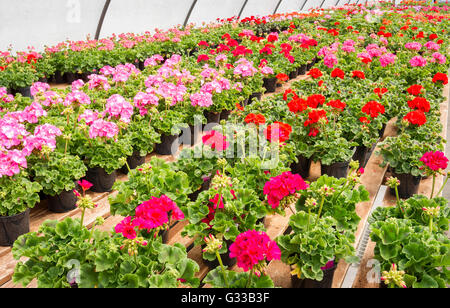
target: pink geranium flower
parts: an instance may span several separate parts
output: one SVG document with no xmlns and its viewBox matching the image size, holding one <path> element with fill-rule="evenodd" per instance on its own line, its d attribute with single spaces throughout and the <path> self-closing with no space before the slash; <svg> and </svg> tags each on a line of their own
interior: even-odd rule
<svg viewBox="0 0 450 308">
<path fill-rule="evenodd" d="M 249 230 L 237 236 L 236 240 L 230 247 L 230 258 L 237 258 L 237 265 L 245 271 L 253 270 L 256 265 L 263 261 L 280 260 L 281 252 L 276 242 L 271 240 L 267 234 L 261 231 Z"/>
<path fill-rule="evenodd" d="M 213 150 L 222 151 L 227 149 L 229 145 L 229 141 L 226 141 L 226 137 L 219 132 L 217 131 L 212 130 L 212 131 L 207 132 L 202 138 L 203 143 L 206 145 L 210 145 Z"/>
<path fill-rule="evenodd" d="M 266 182 L 263 190 L 263 194 L 267 195 L 268 202 L 274 210 L 276 208 L 280 205 L 281 200 L 290 195 L 294 194 L 298 191 L 307 189 L 309 186 L 302 178 L 299 174 L 293 174 L 289 171 L 287 171 L 278 176 L 272 178 L 267 182 Z"/>
<path fill-rule="evenodd" d="M 439 151 L 434 151 L 436 152 L 429 151 L 431 152 L 426 152 L 420 159 L 420 161 L 424 163 L 424 165 L 431 169 L 433 171 L 444 170 L 447 168 L 448 164 L 448 159 L 443 152 Z"/>
</svg>

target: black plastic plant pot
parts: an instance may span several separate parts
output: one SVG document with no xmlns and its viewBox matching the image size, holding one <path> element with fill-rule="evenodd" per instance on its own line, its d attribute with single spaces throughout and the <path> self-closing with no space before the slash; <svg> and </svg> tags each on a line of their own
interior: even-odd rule
<svg viewBox="0 0 450 308">
<path fill-rule="evenodd" d="M 253 93 L 250 95 L 248 103 L 251 104 L 253 100 L 253 98 L 258 98 L 256 99 L 260 101 L 262 97 L 262 93 L 260 92 L 256 92 L 254 93 Z"/>
<path fill-rule="evenodd" d="M 275 92 L 277 83 L 277 78 L 275 77 L 271 78 L 264 78 L 263 81 L 263 85 L 266 89 L 268 93 L 272 93 Z"/>
<path fill-rule="evenodd" d="M 16 89 L 15 93 L 20 93 L 22 96 L 32 98 L 31 92 L 31 88 L 29 87 L 24 87 Z"/>
<path fill-rule="evenodd" d="M 86 180 L 94 185 L 89 189 L 94 192 L 110 192 L 117 177 L 117 172 L 113 171 L 110 175 L 104 169 L 99 167 L 94 168 L 89 168 L 86 173 Z"/>
<path fill-rule="evenodd" d="M 59 71 L 55 71 L 54 76 L 55 83 L 60 84 L 62 84 L 66 82 L 65 78 L 63 77 L 65 77 L 63 73 Z"/>
<path fill-rule="evenodd" d="M 297 69 L 294 70 L 289 73 L 289 79 L 295 79 L 297 76 Z"/>
<path fill-rule="evenodd" d="M 345 162 L 337 162 L 330 165 L 321 165 L 321 174 L 324 175 L 324 174 L 337 178 L 343 178 L 347 177 L 348 169 L 349 165 L 349 161 Z"/>
<path fill-rule="evenodd" d="M 385 135 L 384 134 L 386 128 L 386 124 L 383 124 L 383 125 L 379 132 L 379 138 L 381 138 Z"/>
<path fill-rule="evenodd" d="M 72 83 L 76 80 L 78 79 L 78 75 L 75 73 L 70 72 L 66 72 L 65 74 L 65 78 L 67 82 L 68 83 Z"/>
<path fill-rule="evenodd" d="M 177 135 L 168 135 L 162 134 L 161 137 L 161 143 L 157 143 L 155 146 L 155 151 L 157 154 L 164 155 L 174 155 L 178 149 L 179 141 L 179 136 Z"/>
<path fill-rule="evenodd" d="M 307 71 L 308 71 L 314 66 L 314 62 L 311 62 L 307 64 Z"/>
<path fill-rule="evenodd" d="M 40 77 L 38 81 L 44 83 L 48 83 L 48 78 L 46 77 L 41 77 L 41 79 Z"/>
<path fill-rule="evenodd" d="M 23 212 L 16 215 L 10 216 L 0 216 L 0 245 L 5 247 L 12 246 L 17 238 L 21 235 L 30 232 L 29 223 L 29 208 Z"/>
<path fill-rule="evenodd" d="M 231 110 L 223 110 L 220 115 L 220 120 L 226 120 L 224 121 L 228 120 L 229 117 L 231 113 Z"/>
<path fill-rule="evenodd" d="M 356 147 L 356 150 L 352 158 L 354 160 L 359 162 L 359 166 L 360 168 L 364 168 L 370 158 L 371 154 L 372 154 L 376 144 L 375 144 L 370 148 L 368 148 L 364 146 L 360 146 Z"/>
<path fill-rule="evenodd" d="M 293 162 L 290 166 L 291 172 L 294 174 L 299 174 L 304 179 L 308 177 L 310 172 L 311 160 L 312 159 L 307 158 L 302 155 L 297 155 L 298 162 Z"/>
<path fill-rule="evenodd" d="M 132 156 L 127 157 L 127 162 L 128 166 L 127 168 L 127 165 L 121 166 L 123 167 L 119 170 L 124 174 L 128 174 L 129 170 L 128 169 L 129 166 L 130 170 L 132 170 L 145 163 L 145 156 L 141 156 L 139 151 L 134 151 L 136 152 L 133 152 Z"/>
<path fill-rule="evenodd" d="M 421 179 L 422 179 L 421 176 L 414 176 L 410 174 L 398 174 L 394 172 L 393 171 L 392 176 L 397 178 L 400 182 L 400 184 L 397 189 L 398 189 L 398 193 L 400 198 L 405 199 L 407 199 L 411 197 L 416 194 L 417 194 L 419 187 Z M 391 188 L 389 189 L 390 193 L 395 196 L 395 190 Z"/>
<path fill-rule="evenodd" d="M 305 64 L 301 65 L 298 69 L 298 75 L 305 75 L 307 70 L 307 66 L 308 65 Z"/>
<path fill-rule="evenodd" d="M 93 73 L 86 72 L 88 73 L 81 73 L 79 77 L 85 82 L 88 82 L 89 80 L 88 76 L 92 74 Z"/>
<path fill-rule="evenodd" d="M 220 119 L 221 113 L 214 112 L 210 111 L 206 111 L 205 114 L 204 114 L 207 119 L 207 123 L 219 123 L 220 121 Z"/>
<path fill-rule="evenodd" d="M 247 98 L 241 102 L 241 106 L 245 107 L 243 106 L 249 106 L 247 105 L 251 104 L 250 97 Z"/>
<path fill-rule="evenodd" d="M 58 213 L 63 213 L 68 212 L 75 209 L 76 207 L 77 197 L 72 190 L 68 191 L 63 190 L 60 194 L 53 196 L 47 196 L 48 208 L 51 212 Z"/>
<path fill-rule="evenodd" d="M 335 263 L 332 268 L 322 270 L 324 275 L 322 280 L 318 281 L 310 279 L 298 279 L 297 276 L 292 276 L 290 277 L 296 277 L 291 279 L 295 280 L 295 279 L 299 280 L 303 280 L 300 282 L 296 282 L 297 285 L 301 284 L 300 285 L 299 287 L 304 288 L 331 288 L 334 276 L 335 271 L 337 267 Z M 294 285 L 294 281 L 293 280 L 293 285 Z"/>
</svg>

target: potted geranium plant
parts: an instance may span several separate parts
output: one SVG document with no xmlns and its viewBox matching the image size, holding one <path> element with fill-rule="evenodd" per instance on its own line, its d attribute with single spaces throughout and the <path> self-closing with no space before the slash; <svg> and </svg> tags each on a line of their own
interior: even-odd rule
<svg viewBox="0 0 450 308">
<path fill-rule="evenodd" d="M 190 202 L 185 212 L 189 223 L 182 231 L 182 235 L 195 238 L 194 244 L 205 247 L 208 236 L 212 235 L 216 238 L 222 240 L 223 244 L 218 252 L 222 255 L 222 260 L 230 266 L 234 260 L 229 259 L 227 254 L 228 248 L 232 241 L 234 241 L 239 234 L 247 230 L 263 230 L 264 226 L 256 221 L 265 216 L 267 212 L 266 208 L 261 202 L 253 190 L 243 188 L 224 173 L 222 168 L 222 172 L 218 172 L 213 178 L 209 190 L 201 192 L 195 202 Z M 217 256 L 215 252 L 204 250 L 203 257 L 210 268 L 215 268 L 218 264 Z"/>
<path fill-rule="evenodd" d="M 39 183 L 42 187 L 42 191 L 47 197 L 48 207 L 51 211 L 59 213 L 69 211 L 75 209 L 77 198 L 73 191 L 76 187 L 76 181 L 85 176 L 87 169 L 83 162 L 79 157 L 57 151 L 53 151 L 46 155 L 41 153 L 40 157 L 36 157 L 30 160 L 31 167 L 30 170 L 34 182 Z"/>
<path fill-rule="evenodd" d="M 138 206 L 152 197 L 159 197 L 164 194 L 170 198 L 183 210 L 188 200 L 188 195 L 193 192 L 190 187 L 190 181 L 187 175 L 181 171 L 176 171 L 172 164 L 153 156 L 149 163 L 147 163 L 129 172 L 128 180 L 116 182 L 112 188 L 118 191 L 117 195 L 108 197 L 110 204 L 112 213 L 124 216 L 129 216 L 133 214 Z"/>
<path fill-rule="evenodd" d="M 17 237 L 25 233 L 29 232 L 29 209 L 34 207 L 40 200 L 38 192 L 41 192 L 42 187 L 39 183 L 30 181 L 26 170 L 12 176 L 0 176 L 0 246 L 12 246 Z"/>
<path fill-rule="evenodd" d="M 356 261 L 354 248 L 353 246 L 354 236 L 351 232 L 345 231 L 337 231 L 338 223 L 334 218 L 328 216 L 322 217 L 313 213 L 301 211 L 290 217 L 289 225 L 292 227 L 292 233 L 287 235 L 279 236 L 276 241 L 281 250 L 281 260 L 286 263 L 293 266 L 293 285 L 298 287 L 300 285 L 306 288 L 330 288 L 333 280 L 334 272 L 340 259 L 345 258 L 347 263 L 352 263 Z M 309 199 L 307 203 L 308 208 L 317 208 L 317 203 Z M 303 278 L 303 280 L 299 280 L 295 278 Z"/>
</svg>

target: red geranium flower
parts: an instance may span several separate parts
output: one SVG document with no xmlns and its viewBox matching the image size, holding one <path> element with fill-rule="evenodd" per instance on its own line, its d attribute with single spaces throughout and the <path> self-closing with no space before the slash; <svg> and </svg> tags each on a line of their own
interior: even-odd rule
<svg viewBox="0 0 450 308">
<path fill-rule="evenodd" d="M 433 78 L 432 82 L 435 83 L 439 81 L 442 82 L 443 85 L 446 85 L 448 82 L 448 76 L 446 74 L 438 72 L 438 73 L 435 74 Z"/>
<path fill-rule="evenodd" d="M 385 107 L 381 104 L 375 101 L 369 101 L 361 108 L 362 112 L 366 113 L 366 114 L 371 116 L 371 118 L 375 118 L 378 117 L 379 114 L 384 114 L 385 110 Z"/>
<path fill-rule="evenodd" d="M 326 99 L 323 95 L 319 94 L 315 94 L 310 96 L 307 98 L 307 103 L 309 107 L 314 108 L 314 109 L 318 107 L 319 103 L 321 106 L 324 102 L 325 104 Z"/>
<path fill-rule="evenodd" d="M 322 76 L 323 75 L 321 71 L 317 68 L 314 68 L 312 69 L 306 74 L 309 75 L 313 78 L 316 79 Z"/>
<path fill-rule="evenodd" d="M 308 113 L 308 120 L 305 121 L 304 124 L 305 127 L 319 122 L 319 120 L 323 118 L 324 119 L 326 120 L 326 123 L 328 123 L 328 121 L 325 110 L 314 110 Z"/>
<path fill-rule="evenodd" d="M 403 119 L 414 125 L 416 125 L 420 126 L 426 123 L 426 117 L 423 111 L 419 110 L 415 110 L 408 113 Z"/>
<path fill-rule="evenodd" d="M 344 71 L 338 68 L 335 68 L 331 73 L 331 77 L 335 78 L 339 78 L 344 79 L 345 73 Z"/>
<path fill-rule="evenodd" d="M 289 76 L 283 73 L 280 73 L 276 75 L 276 78 L 280 81 L 284 82 L 288 80 L 289 78 Z"/>
<path fill-rule="evenodd" d="M 296 97 L 297 98 L 293 98 L 288 104 L 288 107 L 291 112 L 295 113 L 302 112 L 308 108 L 308 106 L 307 101 L 306 101 L 303 99 Z"/>
<path fill-rule="evenodd" d="M 366 117 L 360 117 L 359 120 L 361 123 L 370 123 L 370 120 Z"/>
<path fill-rule="evenodd" d="M 420 110 L 424 112 L 429 112 L 430 110 L 430 104 L 425 98 L 421 97 L 416 97 L 412 100 L 408 101 L 408 106 L 412 109 L 416 109 Z"/>
<path fill-rule="evenodd" d="M 298 97 L 294 90 L 292 89 L 286 89 L 283 95 L 283 100 L 287 101 L 288 95 L 291 94 L 292 94 L 292 97 L 293 99 L 298 98 Z"/>
<path fill-rule="evenodd" d="M 343 111 L 345 109 L 346 105 L 347 104 L 343 102 L 338 99 L 337 100 L 333 100 L 329 101 L 326 105 L 332 107 L 341 111 Z"/>
<path fill-rule="evenodd" d="M 201 54 L 198 56 L 197 63 L 199 63 L 203 61 L 208 61 L 210 59 L 208 55 L 204 54 Z"/>
<path fill-rule="evenodd" d="M 378 98 L 381 98 L 383 94 L 387 92 L 389 90 L 385 88 L 376 88 L 372 91 L 375 93 L 380 97 Z"/>
<path fill-rule="evenodd" d="M 281 143 L 284 142 L 289 139 L 290 134 L 292 131 L 292 127 L 288 124 L 280 122 L 274 122 L 274 123 L 268 126 L 267 127 L 264 132 L 266 139 L 272 142 L 273 142 L 277 141 Z"/>
<path fill-rule="evenodd" d="M 355 78 L 365 79 L 365 75 L 364 72 L 360 71 L 356 71 L 358 70 L 352 72 L 352 77 Z"/>
<path fill-rule="evenodd" d="M 415 84 L 416 85 L 411 85 L 407 90 L 408 93 L 412 95 L 417 96 L 421 94 L 422 89 L 424 89 L 423 86 Z"/>
<path fill-rule="evenodd" d="M 257 114 L 251 113 L 247 115 L 244 120 L 247 124 L 252 123 L 257 124 L 255 125 L 263 124 L 265 123 L 265 119 L 264 115 L 260 114 Z"/>
</svg>

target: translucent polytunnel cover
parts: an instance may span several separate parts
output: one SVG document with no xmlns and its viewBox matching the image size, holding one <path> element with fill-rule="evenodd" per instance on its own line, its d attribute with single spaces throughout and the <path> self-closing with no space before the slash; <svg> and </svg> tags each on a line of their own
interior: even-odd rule
<svg viewBox="0 0 450 308">
<path fill-rule="evenodd" d="M 104 0 L 22 0 L 18 1 L 0 0 L 0 50 L 6 50 L 9 44 L 13 45 L 14 50 L 24 50 L 29 46 L 34 46 L 39 49 L 46 45 L 53 45 L 69 38 L 72 40 L 83 40 L 89 33 L 92 38 L 95 34 L 99 18 L 105 2 Z"/>
<path fill-rule="evenodd" d="M 152 31 L 156 28 L 165 29 L 184 23 L 193 4 L 195 4 L 189 17 L 189 21 L 200 25 L 204 22 L 214 21 L 218 18 L 225 18 L 236 16 L 242 11 L 241 17 L 272 14 L 275 10 L 279 13 L 298 11 L 303 7 L 302 12 L 321 6 L 327 8 L 335 5 L 337 0 L 196 0 L 110 0 L 109 4 L 100 33 L 100 38 L 115 34 L 131 32 L 140 33 L 147 31 Z M 22 0 L 18 1 L 0 0 L 0 50 L 7 50 L 9 45 L 13 46 L 13 51 L 25 50 L 29 46 L 35 46 L 39 52 L 46 45 L 53 45 L 66 40 L 82 40 L 89 36 L 94 39 L 105 4 L 108 0 Z M 343 6 L 349 0 L 340 0 L 338 5 Z M 351 4 L 358 0 L 350 0 Z"/>
</svg>

